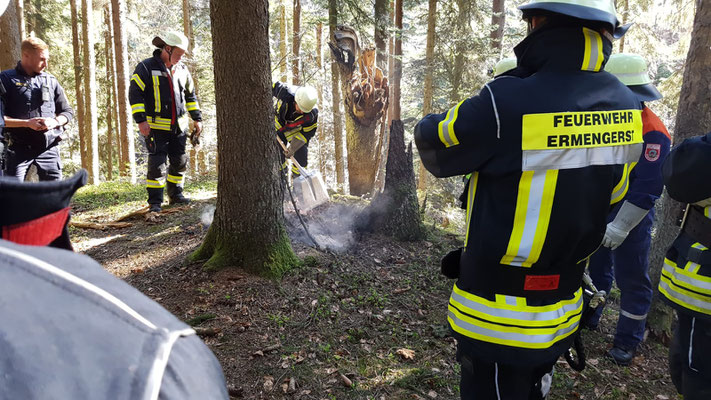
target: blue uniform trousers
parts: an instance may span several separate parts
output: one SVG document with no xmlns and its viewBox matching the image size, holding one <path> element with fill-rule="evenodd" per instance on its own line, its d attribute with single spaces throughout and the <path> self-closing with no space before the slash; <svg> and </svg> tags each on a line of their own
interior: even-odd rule
<svg viewBox="0 0 711 400">
<path fill-rule="evenodd" d="M 28 170 L 31 165 L 36 165 L 38 176 L 40 181 L 53 181 L 62 179 L 62 166 L 59 151 L 59 146 L 56 143 L 49 148 L 37 151 L 30 148 L 19 146 L 9 146 L 6 161 L 6 176 L 13 176 L 22 181 L 24 180 Z"/>
<path fill-rule="evenodd" d="M 642 221 L 630 233 L 623 243 L 613 251 L 603 246 L 590 258 L 589 273 L 598 290 L 604 290 L 609 294 L 614 278 L 621 293 L 620 315 L 614 340 L 614 346 L 633 351 L 643 339 L 645 328 L 646 316 L 650 307 L 653 293 L 650 279 L 648 273 L 648 253 L 651 241 L 651 230 L 654 218 L 653 208 Z M 598 324 L 602 311 L 602 306 L 586 322 L 588 326 L 594 327 Z M 611 214 L 610 221 L 615 217 Z"/>
</svg>

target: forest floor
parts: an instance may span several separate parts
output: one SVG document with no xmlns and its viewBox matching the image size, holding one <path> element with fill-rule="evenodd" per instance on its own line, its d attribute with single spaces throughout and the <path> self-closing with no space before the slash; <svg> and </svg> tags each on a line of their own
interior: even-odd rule
<svg viewBox="0 0 711 400">
<path fill-rule="evenodd" d="M 459 367 L 455 360 L 455 341 L 449 334 L 445 314 L 452 282 L 439 274 L 439 259 L 462 242 L 462 236 L 428 221 L 428 240 L 407 243 L 380 236 L 355 237 L 347 228 L 355 213 L 366 204 L 360 200 L 342 197 L 310 213 L 306 218 L 316 238 L 333 250 L 319 251 L 305 243 L 302 231 L 288 205 L 287 228 L 302 264 L 277 281 L 248 275 L 237 268 L 208 273 L 185 259 L 201 244 L 215 204 L 216 182 L 208 181 L 188 185 L 186 191 L 195 201 L 172 212 L 164 213 L 152 222 L 139 215 L 126 221 L 132 226 L 102 230 L 70 228 L 76 251 L 92 256 L 114 275 L 121 277 L 197 329 L 221 363 L 233 399 L 459 399 Z M 618 367 L 604 356 L 610 347 L 615 327 L 618 294 L 614 291 L 598 332 L 583 331 L 589 366 L 581 373 L 573 372 L 562 359 L 557 365 L 550 399 L 677 399 L 667 371 L 667 348 L 651 340 L 644 343 L 631 367 Z M 146 205 L 144 188 L 127 184 L 108 183 L 83 189 L 75 196 L 73 221 L 105 223 Z"/>
</svg>

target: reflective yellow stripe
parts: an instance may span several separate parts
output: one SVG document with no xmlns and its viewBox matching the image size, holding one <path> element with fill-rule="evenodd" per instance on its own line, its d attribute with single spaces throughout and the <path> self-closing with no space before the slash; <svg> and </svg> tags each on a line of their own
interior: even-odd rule
<svg viewBox="0 0 711 400">
<path fill-rule="evenodd" d="M 135 114 L 139 112 L 145 112 L 145 107 L 144 103 L 138 103 L 131 106 L 132 112 L 132 114 Z"/>
<path fill-rule="evenodd" d="M 145 89 L 145 84 L 137 74 L 133 74 L 131 80 L 135 82 L 141 90 L 142 91 L 146 90 Z"/>
<path fill-rule="evenodd" d="M 153 86 L 155 102 L 155 111 L 156 113 L 160 113 L 161 109 L 161 103 L 159 85 L 159 76 L 155 75 L 152 76 L 153 80 Z"/>
<path fill-rule="evenodd" d="M 168 125 L 163 124 L 151 122 L 149 119 L 148 123 L 151 129 L 170 131 L 171 131 L 171 127 L 169 123 Z"/>
<path fill-rule="evenodd" d="M 292 173 L 296 175 L 300 175 L 300 173 L 298 167 L 294 164 L 292 164 L 291 170 L 292 168 Z"/>
<path fill-rule="evenodd" d="M 153 118 L 156 123 L 171 125 L 171 120 L 170 118 L 154 117 Z"/>
<path fill-rule="evenodd" d="M 167 181 L 173 183 L 177 184 L 181 184 L 183 181 L 183 176 L 176 176 L 168 174 L 167 177 Z"/>
<path fill-rule="evenodd" d="M 622 200 L 626 195 L 628 191 L 629 187 L 629 176 L 634 167 L 636 166 L 637 162 L 632 163 L 628 164 L 624 164 L 623 175 L 620 180 L 614 188 L 611 195 L 611 199 L 610 204 L 615 204 Z"/>
<path fill-rule="evenodd" d="M 185 104 L 188 111 L 193 111 L 198 110 L 198 103 L 196 102 L 189 102 Z"/>
<path fill-rule="evenodd" d="M 466 251 L 470 231 L 471 227 L 471 222 L 473 207 L 478 183 L 479 173 L 475 171 L 471 176 L 469 182 L 469 186 L 467 196 L 466 222 L 467 226 L 466 237 L 465 235 L 464 251 Z"/>
<path fill-rule="evenodd" d="M 501 260 L 501 264 L 530 267 L 539 259 L 547 234 L 558 177 L 558 170 L 550 170 L 546 171 L 523 171 L 520 179 L 513 226 L 506 253 Z"/>
<path fill-rule="evenodd" d="M 310 126 L 302 128 L 304 132 L 309 132 L 315 129 L 317 129 L 316 128 L 318 124 L 317 123 Z"/>
<path fill-rule="evenodd" d="M 581 69 L 585 71 L 593 71 L 595 72 L 600 71 L 604 57 L 602 39 L 600 34 L 596 31 L 583 27 L 583 35 L 585 39 L 585 45 L 584 56 Z"/>
<path fill-rule="evenodd" d="M 304 135 L 300 133 L 298 133 L 291 138 L 291 139 L 295 139 L 305 142 L 303 143 L 308 143 L 308 142 Z"/>
<path fill-rule="evenodd" d="M 280 124 L 278 116 L 275 116 L 275 128 L 278 130 L 283 126 Z"/>
<path fill-rule="evenodd" d="M 704 214 L 707 218 L 711 218 L 711 206 L 709 206 L 704 208 Z"/>
<path fill-rule="evenodd" d="M 463 335 L 476 339 L 497 344 L 518 347 L 540 349 L 546 348 L 576 332 L 583 306 L 582 291 L 578 289 L 572 299 L 561 301 L 555 304 L 546 306 L 528 306 L 523 298 L 511 296 L 496 296 L 496 301 L 490 301 L 459 289 L 455 283 L 450 300 L 448 320 L 452 329 Z"/>
<path fill-rule="evenodd" d="M 675 263 L 668 259 L 665 259 L 658 289 L 669 300 L 685 308 L 701 313 L 711 315 L 711 278 L 692 273 L 679 268 Z"/>
<path fill-rule="evenodd" d="M 445 120 L 441 121 L 438 125 L 439 137 L 442 143 L 447 147 L 451 147 L 459 144 L 458 138 L 456 136 L 454 130 L 454 124 L 458 116 L 458 110 L 461 105 L 464 101 L 464 99 L 454 107 L 447 112 Z"/>
<path fill-rule="evenodd" d="M 161 181 L 157 180 L 146 179 L 146 187 L 151 188 L 161 188 L 165 187 L 165 183 Z"/>
</svg>

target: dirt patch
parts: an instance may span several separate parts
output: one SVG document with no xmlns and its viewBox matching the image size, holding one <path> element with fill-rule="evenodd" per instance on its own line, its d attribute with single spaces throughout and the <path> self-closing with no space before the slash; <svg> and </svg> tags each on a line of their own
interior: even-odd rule
<svg viewBox="0 0 711 400">
<path fill-rule="evenodd" d="M 439 258 L 460 243 L 462 239 L 432 228 L 427 241 L 405 243 L 378 236 L 357 237 L 348 224 L 354 209 L 363 206 L 355 200 L 344 200 L 321 207 L 304 217 L 315 238 L 330 250 L 321 251 L 310 247 L 296 216 L 287 212 L 287 228 L 303 265 L 287 274 L 280 282 L 249 276 L 237 268 L 205 273 L 199 264 L 186 261 L 189 254 L 197 248 L 206 233 L 205 214 L 215 202 L 209 198 L 193 202 L 184 212 L 160 216 L 156 223 L 134 218 L 132 227 L 105 231 L 71 229 L 76 247 L 198 329 L 221 363 L 233 398 L 258 399 L 458 399 L 459 367 L 454 359 L 455 343 L 447 331 L 446 310 L 452 282 L 439 275 Z M 551 399 L 676 399 L 666 368 L 667 349 L 654 343 L 644 343 L 632 367 L 618 367 L 603 357 L 614 335 L 615 304 L 604 316 L 598 332 L 584 332 L 590 366 L 580 374 L 570 370 L 563 362 L 558 365 Z M 109 219 L 97 210 L 77 212 L 74 219 L 96 222 Z"/>
</svg>

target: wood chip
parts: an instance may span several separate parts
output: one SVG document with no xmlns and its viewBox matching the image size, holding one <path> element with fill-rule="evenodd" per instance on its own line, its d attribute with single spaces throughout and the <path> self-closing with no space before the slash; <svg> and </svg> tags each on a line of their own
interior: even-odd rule
<svg viewBox="0 0 711 400">
<path fill-rule="evenodd" d="M 407 286 L 409 287 L 402 288 L 398 288 L 393 291 L 394 294 L 399 294 L 404 293 L 412 289 L 410 288 L 412 287 Z"/>
<path fill-rule="evenodd" d="M 98 223 L 86 222 L 74 221 L 70 221 L 69 225 L 77 228 L 102 230 L 127 228 L 133 225 L 132 223 L 124 222 L 116 222 Z"/>
<path fill-rule="evenodd" d="M 197 334 L 198 335 L 202 337 L 210 337 L 215 336 L 222 332 L 220 328 L 205 328 L 197 327 L 195 328 L 194 328 Z"/>
<path fill-rule="evenodd" d="M 401 348 L 396 351 L 396 354 L 400 355 L 403 359 L 408 360 L 414 360 L 415 355 L 415 351 L 410 349 Z"/>
<path fill-rule="evenodd" d="M 349 387 L 349 388 L 352 387 L 352 382 L 349 378 L 342 374 L 339 374 L 339 377 L 344 386 Z"/>
</svg>

